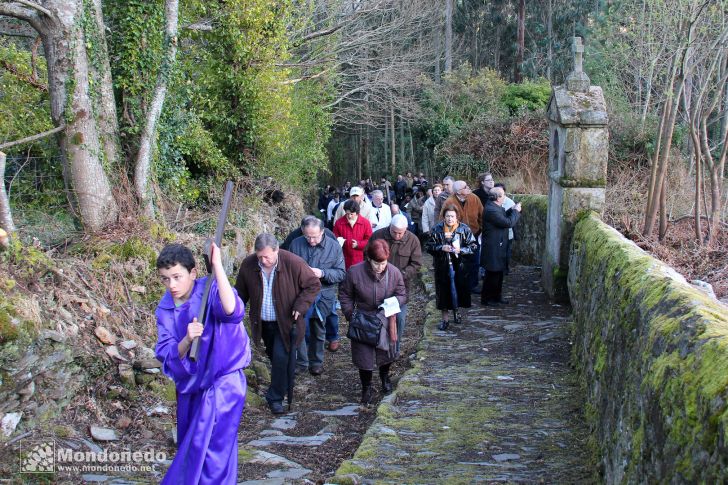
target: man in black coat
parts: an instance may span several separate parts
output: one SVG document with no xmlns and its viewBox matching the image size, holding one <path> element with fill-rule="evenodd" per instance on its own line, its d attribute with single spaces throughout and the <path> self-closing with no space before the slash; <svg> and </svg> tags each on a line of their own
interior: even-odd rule
<svg viewBox="0 0 728 485">
<path fill-rule="evenodd" d="M 509 303 L 502 298 L 502 285 L 504 271 L 507 267 L 507 254 L 509 229 L 515 226 L 520 216 L 521 207 L 520 202 L 507 212 L 501 207 L 505 199 L 505 191 L 500 187 L 496 187 L 491 190 L 492 200 L 488 202 L 483 212 L 483 225 L 481 259 L 481 264 L 486 270 L 481 296 L 481 303 L 486 306 Z"/>
</svg>

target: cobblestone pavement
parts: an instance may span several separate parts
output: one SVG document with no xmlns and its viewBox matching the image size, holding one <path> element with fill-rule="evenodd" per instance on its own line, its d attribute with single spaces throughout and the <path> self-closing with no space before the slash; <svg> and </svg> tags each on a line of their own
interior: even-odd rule
<svg viewBox="0 0 728 485">
<path fill-rule="evenodd" d="M 437 330 L 439 315 L 431 301 L 423 339 L 418 348 L 415 364 L 400 380 L 395 393 L 382 401 L 377 416 L 353 458 L 342 464 L 332 482 L 423 483 L 593 483 L 598 481 L 587 447 L 587 432 L 582 415 L 582 398 L 569 366 L 570 344 L 568 340 L 570 319 L 568 308 L 549 303 L 541 288 L 538 268 L 519 266 L 505 280 L 505 296 L 511 304 L 498 307 L 481 307 L 478 295 L 473 295 L 473 307 L 464 312 L 464 322 L 444 332 Z"/>
</svg>

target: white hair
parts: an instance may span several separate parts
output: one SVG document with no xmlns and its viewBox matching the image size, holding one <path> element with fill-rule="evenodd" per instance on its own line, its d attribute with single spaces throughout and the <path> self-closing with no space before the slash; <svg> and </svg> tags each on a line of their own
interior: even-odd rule
<svg viewBox="0 0 728 485">
<path fill-rule="evenodd" d="M 457 191 L 461 190 L 467 186 L 467 183 L 464 181 L 460 180 L 453 182 L 453 191 L 455 192 L 459 192 Z"/>
<path fill-rule="evenodd" d="M 393 226 L 399 229 L 403 229 L 408 227 L 408 222 L 405 216 L 401 214 L 397 214 L 393 216 L 390 223 L 392 227 Z"/>
</svg>

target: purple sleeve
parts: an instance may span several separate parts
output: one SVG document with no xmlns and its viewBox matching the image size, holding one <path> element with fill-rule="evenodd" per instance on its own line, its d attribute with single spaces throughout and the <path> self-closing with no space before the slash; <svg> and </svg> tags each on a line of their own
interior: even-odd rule
<svg viewBox="0 0 728 485">
<path fill-rule="evenodd" d="M 220 323 L 231 324 L 238 324 L 242 322 L 245 312 L 244 306 L 235 288 L 232 288 L 236 298 L 236 305 L 234 311 L 229 315 L 226 314 L 219 296 L 217 282 L 213 280 L 208 297 L 208 305 L 210 305 L 210 310 L 214 320 Z"/>
<path fill-rule="evenodd" d="M 180 360 L 178 349 L 179 340 L 176 338 L 174 330 L 174 320 L 170 314 L 162 310 L 157 312 L 158 341 L 155 348 L 155 353 L 157 358 L 163 365 L 163 370 L 166 375 L 170 377 L 177 383 L 186 379 L 197 373 L 197 364 L 193 362 L 186 356 Z"/>
</svg>

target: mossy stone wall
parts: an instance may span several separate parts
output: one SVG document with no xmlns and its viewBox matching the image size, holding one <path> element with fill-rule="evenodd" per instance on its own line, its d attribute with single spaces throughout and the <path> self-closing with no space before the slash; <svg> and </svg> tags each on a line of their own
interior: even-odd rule
<svg viewBox="0 0 728 485">
<path fill-rule="evenodd" d="M 546 236 L 546 222 L 548 203 L 548 195 L 534 195 L 516 194 L 511 196 L 514 201 L 522 203 L 522 212 L 516 230 L 516 239 L 512 247 L 513 252 L 512 257 L 517 263 L 540 266 L 542 262 Z"/>
<path fill-rule="evenodd" d="M 687 284 L 682 276 L 647 254 L 593 214 L 581 219 L 575 228 L 569 260 L 568 285 L 573 312 L 573 360 L 587 396 L 586 414 L 592 431 L 590 444 L 602 466 L 605 483 L 728 483 L 728 308 Z"/>
</svg>

